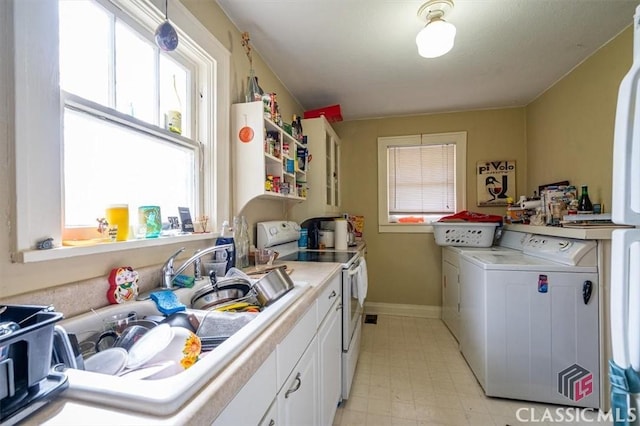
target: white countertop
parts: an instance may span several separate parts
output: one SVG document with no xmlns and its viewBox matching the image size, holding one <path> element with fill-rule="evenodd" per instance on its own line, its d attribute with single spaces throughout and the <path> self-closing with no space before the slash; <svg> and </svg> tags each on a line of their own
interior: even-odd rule
<svg viewBox="0 0 640 426">
<path fill-rule="evenodd" d="M 626 227 L 617 225 L 607 226 L 594 226 L 572 227 L 535 226 L 534 225 L 514 224 L 506 224 L 503 229 L 508 230 L 545 235 L 588 240 L 611 240 L 611 233 L 616 229 L 623 229 Z"/>
<path fill-rule="evenodd" d="M 72 399 L 63 394 L 24 420 L 23 424 L 34 425 L 85 425 L 89 423 L 93 425 L 109 425 L 120 424 L 135 425 L 164 424 L 168 425 L 185 424 L 209 424 L 214 420 L 261 365 L 284 337 L 288 334 L 300 317 L 321 293 L 329 278 L 341 269 L 341 264 L 329 263 L 287 262 L 287 266 L 293 270 L 291 277 L 295 281 L 307 281 L 312 288 L 295 302 L 245 350 L 196 394 L 192 399 L 173 415 L 161 417 L 154 416 L 134 411 L 128 411 Z"/>
</svg>

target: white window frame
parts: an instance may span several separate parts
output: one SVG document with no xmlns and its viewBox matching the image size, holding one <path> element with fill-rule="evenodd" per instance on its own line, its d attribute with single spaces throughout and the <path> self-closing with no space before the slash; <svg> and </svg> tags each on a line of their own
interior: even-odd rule
<svg viewBox="0 0 640 426">
<path fill-rule="evenodd" d="M 59 82 L 58 33 L 58 0 L 13 0 L 10 6 L 13 10 L 15 105 L 15 183 L 16 211 L 15 236 L 11 255 L 14 262 L 30 262 L 74 257 L 78 255 L 111 252 L 142 247 L 172 244 L 179 240 L 194 241 L 213 237 L 205 234 L 149 240 L 139 240 L 110 244 L 49 250 L 34 250 L 37 241 L 50 236 L 59 245 L 63 228 L 62 165 L 62 102 Z M 215 126 L 208 135 L 199 135 L 199 140 L 211 141 L 203 147 L 203 169 L 211 172 L 203 178 L 203 210 L 215 227 L 230 215 L 230 148 L 229 144 L 230 100 L 230 53 L 180 2 L 173 0 L 171 4 L 172 19 L 182 40 L 191 39 L 216 61 L 204 77 L 211 85 L 215 84 L 215 96 L 208 96 L 209 104 L 203 107 L 200 119 L 215 116 Z M 126 11 L 135 11 L 140 23 L 154 29 L 164 18 L 164 1 L 161 8 L 152 5 L 156 2 L 145 0 L 110 0 L 115 6 Z M 189 30 L 187 34 L 179 29 Z"/>
<path fill-rule="evenodd" d="M 433 233 L 433 226 L 427 223 L 395 223 L 389 222 L 388 205 L 388 147 L 395 147 L 452 144 L 456 144 L 456 159 L 455 163 L 456 171 L 456 211 L 464 210 L 466 206 L 466 153 L 467 131 L 457 132 L 400 136 L 378 138 L 378 232 L 383 233 Z"/>
</svg>

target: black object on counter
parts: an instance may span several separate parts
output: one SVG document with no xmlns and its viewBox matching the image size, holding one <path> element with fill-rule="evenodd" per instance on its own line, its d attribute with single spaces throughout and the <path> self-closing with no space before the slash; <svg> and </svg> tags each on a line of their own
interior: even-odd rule
<svg viewBox="0 0 640 426">
<path fill-rule="evenodd" d="M 19 324 L 20 328 L 4 335 L 0 336 L 0 391 L 0 424 L 12 424 L 27 416 L 45 403 L 52 396 L 68 386 L 66 374 L 53 372 L 51 368 L 54 329 L 55 323 L 64 317 L 62 313 L 49 311 L 46 306 L 21 305 L 7 305 L 0 315 L 0 322 L 12 321 Z"/>
<path fill-rule="evenodd" d="M 307 249 L 319 249 L 319 222 L 314 221 L 309 224 L 308 231 L 308 244 Z"/>
<path fill-rule="evenodd" d="M 302 228 L 306 228 L 308 231 L 308 249 L 317 250 L 320 246 L 320 238 L 319 233 L 322 220 L 323 221 L 331 221 L 342 216 L 329 216 L 327 217 L 316 217 L 307 219 L 303 221 L 300 225 Z"/>
</svg>

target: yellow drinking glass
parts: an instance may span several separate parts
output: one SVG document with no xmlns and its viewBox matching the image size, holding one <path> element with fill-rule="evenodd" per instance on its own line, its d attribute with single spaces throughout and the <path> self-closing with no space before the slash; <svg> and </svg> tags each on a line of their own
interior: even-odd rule
<svg viewBox="0 0 640 426">
<path fill-rule="evenodd" d="M 117 234 L 116 241 L 124 241 L 128 240 L 129 232 L 129 209 L 127 204 L 113 204 L 115 205 L 110 205 L 106 208 L 105 217 L 110 226 L 117 225 Z"/>
</svg>

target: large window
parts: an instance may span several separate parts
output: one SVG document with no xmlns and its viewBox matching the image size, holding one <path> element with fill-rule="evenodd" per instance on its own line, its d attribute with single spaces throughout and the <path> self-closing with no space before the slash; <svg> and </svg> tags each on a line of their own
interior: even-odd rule
<svg viewBox="0 0 640 426">
<path fill-rule="evenodd" d="M 111 204 L 128 204 L 131 214 L 144 205 L 160 205 L 164 223 L 168 216 L 178 216 L 178 207 L 188 207 L 193 214 L 202 213 L 196 191 L 199 186 L 199 146 L 193 139 L 176 137 L 175 133 L 191 136 L 189 117 L 197 116 L 197 104 L 191 102 L 197 89 L 198 50 L 181 43 L 176 52 L 164 52 L 154 44 L 152 32 L 137 24 L 121 11 L 93 0 L 59 0 L 60 64 L 60 86 L 64 107 L 63 114 L 64 214 L 66 234 L 78 236 L 77 227 L 95 227 L 95 218 L 103 216 L 105 207 Z M 169 132 L 166 118 L 171 110 L 178 110 L 186 124 Z M 209 124 L 196 122 L 195 136 Z M 137 219 L 134 213 L 130 221 L 134 224 Z"/>
<path fill-rule="evenodd" d="M 466 148 L 466 132 L 406 136 L 398 137 L 382 137 L 378 139 L 379 187 L 379 232 L 430 232 L 429 223 L 464 208 Z"/>
<path fill-rule="evenodd" d="M 95 230 L 97 217 L 102 217 L 108 204 L 129 204 L 131 225 L 137 222 L 137 206 L 160 205 L 164 223 L 168 216 L 178 216 L 177 207 L 188 206 L 194 216 L 207 215 L 214 230 L 229 214 L 229 58 L 230 54 L 180 2 L 170 1 L 172 20 L 181 40 L 175 52 L 162 52 L 154 43 L 154 30 L 164 19 L 164 3 L 161 11 L 153 0 L 21 0 L 12 2 L 14 36 L 16 217 L 14 259 L 26 262 L 73 256 L 73 250 L 56 254 L 39 254 L 33 250 L 37 241 L 50 236 L 58 246 L 69 230 Z M 165 113 L 177 108 L 182 112 L 181 134 L 167 129 Z"/>
</svg>

